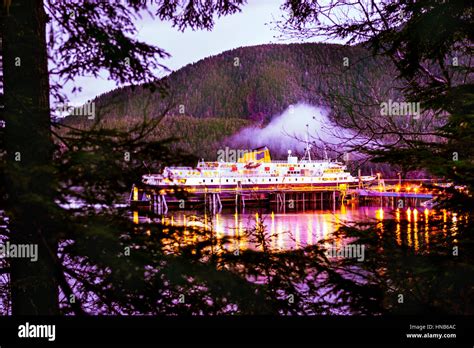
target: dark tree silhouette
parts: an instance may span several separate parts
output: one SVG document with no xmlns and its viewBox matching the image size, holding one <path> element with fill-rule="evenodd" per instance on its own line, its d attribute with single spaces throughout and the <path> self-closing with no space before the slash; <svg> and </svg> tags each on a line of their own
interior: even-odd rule
<svg viewBox="0 0 474 348">
<path fill-rule="evenodd" d="M 63 195 L 57 166 L 53 161 L 54 146 L 51 127 L 50 94 L 62 101 L 61 85 L 81 74 L 97 74 L 102 69 L 106 69 L 112 79 L 120 83 L 147 82 L 152 89 L 162 87 L 153 85 L 155 69 L 163 66 L 158 61 L 167 55 L 162 49 L 140 42 L 133 38 L 136 31 L 132 19 L 141 12 L 149 10 L 152 15 L 162 20 L 171 20 L 180 30 L 188 26 L 195 28 L 212 28 L 214 15 L 224 15 L 236 12 L 242 0 L 194 2 L 168 1 L 145 2 L 132 0 L 118 3 L 82 1 L 73 2 L 28 0 L 22 1 L 4 2 L 2 9 L 2 56 L 4 100 L 5 107 L 2 112 L 5 123 L 3 142 L 5 152 L 4 161 L 4 194 L 8 219 L 7 236 L 13 244 L 38 244 L 40 258 L 35 264 L 23 259 L 9 259 L 10 269 L 12 314 L 59 314 L 58 289 L 68 296 L 72 293 L 57 256 L 59 239 L 67 238 L 69 232 L 64 225 L 68 213 L 58 205 Z M 52 61 L 54 69 L 48 72 L 48 57 Z M 53 75 L 57 82 L 50 87 L 50 79 Z M 98 144 L 88 143 L 89 151 Z M 77 303 L 74 307 L 80 313 Z M 94 163 L 100 166 L 104 163 Z"/>
<path fill-rule="evenodd" d="M 146 136 L 155 130 L 171 105 L 158 114 L 150 108 L 149 100 L 166 91 L 165 85 L 155 81 L 154 71 L 163 67 L 159 60 L 167 55 L 162 49 L 134 40 L 133 16 L 148 10 L 158 19 L 171 21 L 179 28 L 212 28 L 214 16 L 231 14 L 237 11 L 244 0 L 188 1 L 130 1 L 116 3 L 81 1 L 74 2 L 25 0 L 4 3 L 2 10 L 2 61 L 4 97 L 2 140 L 3 195 L 5 211 L 1 240 L 39 245 L 39 260 L 35 264 L 23 259 L 0 260 L 0 280 L 7 273 L 9 282 L 1 284 L 3 311 L 17 315 L 24 314 L 287 314 L 382 313 L 387 310 L 383 302 L 386 279 L 380 283 L 376 277 L 380 263 L 371 264 L 373 273 L 354 273 L 354 267 L 343 263 L 337 267 L 325 257 L 323 244 L 292 251 L 276 252 L 269 250 L 264 226 L 260 225 L 235 238 L 218 238 L 211 228 L 184 228 L 170 224 L 162 217 L 151 214 L 149 223 L 134 224 L 120 204 L 132 183 L 137 181 L 144 170 L 143 161 L 158 169 L 163 163 L 186 162 L 191 157 L 172 153 L 168 149 L 173 139 L 147 142 Z M 455 44 L 471 39 L 465 24 L 473 13 L 452 3 L 456 21 L 458 30 L 445 30 L 441 41 L 412 41 L 413 37 L 392 17 L 402 8 L 407 15 L 408 25 L 423 23 L 424 16 L 438 13 L 436 4 L 420 9 L 426 2 L 388 5 L 379 10 L 374 2 L 371 14 L 382 14 L 376 26 L 359 24 L 329 28 L 327 33 L 351 35 L 388 54 L 407 80 L 406 93 L 411 98 L 420 98 L 426 106 L 449 113 L 447 125 L 443 128 L 446 146 L 423 143 L 425 149 L 442 149 L 430 157 L 442 161 L 445 152 L 459 146 L 460 159 L 452 170 L 452 162 L 442 162 L 445 174 L 457 182 L 470 184 L 471 148 L 464 149 L 459 142 L 471 140 L 471 99 L 466 99 L 471 87 L 469 83 L 455 85 L 435 55 L 441 77 L 424 68 L 424 59 L 432 58 L 438 46 L 443 55 Z M 108 109 L 98 109 L 93 127 L 86 131 L 52 123 L 50 99 L 64 103 L 63 84 L 82 74 L 98 74 L 101 69 L 108 71 L 111 78 L 119 83 L 144 83 L 148 90 L 143 100 L 143 120 L 125 130 L 109 129 L 101 126 L 99 121 Z M 290 10 L 290 24 L 316 20 L 324 10 L 313 1 L 287 1 L 284 7 Z M 257 249 L 234 250 L 242 238 L 252 241 Z M 372 33 L 373 27 L 382 29 L 386 15 L 395 22 L 385 31 Z M 388 248 L 384 240 L 369 238 L 377 247 Z M 466 227 L 457 242 L 461 246 L 469 240 L 465 236 Z M 299 26 L 299 33 L 311 33 L 308 28 Z M 384 265 L 392 265 L 394 260 L 386 257 Z M 47 60 L 51 58 L 52 70 L 48 71 Z M 429 160 L 425 152 L 420 165 Z M 385 152 L 379 157 L 386 158 L 391 153 Z M 466 253 L 463 260 L 473 257 Z"/>
<path fill-rule="evenodd" d="M 404 162 L 412 168 L 424 169 L 460 184 L 467 185 L 471 192 L 473 187 L 472 163 L 474 156 L 472 143 L 474 130 L 472 126 L 474 82 L 472 58 L 473 33 L 471 29 L 473 21 L 473 6 L 463 1 L 396 1 L 392 2 L 356 1 L 349 4 L 343 1 L 333 1 L 326 3 L 308 0 L 296 1 L 289 0 L 282 6 L 291 12 L 285 20 L 278 25 L 288 36 L 309 37 L 320 36 L 343 39 L 348 43 L 361 45 L 370 49 L 374 55 L 388 58 L 396 67 L 397 88 L 403 93 L 403 99 L 410 102 L 419 102 L 423 111 L 420 118 L 414 121 L 409 115 L 395 123 L 380 114 L 380 102 L 387 101 L 388 95 L 381 101 L 373 94 L 373 102 L 368 104 L 360 98 L 348 99 L 339 93 L 332 93 L 335 106 L 352 117 L 342 119 L 342 125 L 361 131 L 365 135 L 383 141 L 367 144 L 366 149 L 376 160 L 397 163 Z M 355 108 L 362 101 L 363 110 Z M 352 64 L 347 70 L 357 68 Z M 363 115 L 368 109 L 370 115 Z"/>
</svg>

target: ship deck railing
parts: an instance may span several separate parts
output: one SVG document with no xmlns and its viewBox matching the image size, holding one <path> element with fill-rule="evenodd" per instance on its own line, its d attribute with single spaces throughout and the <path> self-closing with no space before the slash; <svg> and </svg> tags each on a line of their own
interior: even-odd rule
<svg viewBox="0 0 474 348">
<path fill-rule="evenodd" d="M 290 174 L 261 174 L 255 175 L 245 174 L 221 173 L 221 175 L 211 176 L 176 176 L 175 179 L 188 179 L 192 178 L 211 179 L 241 178 L 247 180 L 247 179 L 260 178 L 275 178 L 279 177 L 284 178 L 288 177 L 293 178 L 328 178 L 332 179 L 337 180 L 338 177 L 343 175 L 333 176 L 330 175 L 324 176 L 322 174 L 316 175 Z M 340 179 L 343 180 L 349 180 L 347 179 Z M 347 177 L 350 175 L 347 173 Z M 351 177 L 354 178 L 356 177 Z"/>
<path fill-rule="evenodd" d="M 195 194 L 214 193 L 229 193 L 233 194 L 238 193 L 249 193 L 282 192 L 298 192 L 341 191 L 348 191 L 352 185 L 354 188 L 356 185 L 348 183 L 348 185 L 344 187 L 339 185 L 329 186 L 301 186 L 281 185 L 269 187 L 222 187 L 210 188 L 206 187 L 184 188 L 184 192 L 185 191 Z M 170 189 L 164 189 L 164 192 L 170 193 L 174 191 L 171 187 Z"/>
</svg>

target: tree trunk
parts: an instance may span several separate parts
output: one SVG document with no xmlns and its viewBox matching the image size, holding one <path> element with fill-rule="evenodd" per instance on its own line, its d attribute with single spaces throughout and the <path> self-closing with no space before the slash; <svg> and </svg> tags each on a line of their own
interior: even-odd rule
<svg viewBox="0 0 474 348">
<path fill-rule="evenodd" d="M 13 315 L 53 315 L 59 313 L 58 296 L 58 287 L 55 275 L 55 268 L 51 255 L 57 253 L 57 239 L 54 225 L 55 207 L 54 201 L 55 183 L 52 162 L 52 142 L 50 125 L 49 80 L 47 61 L 47 51 L 45 35 L 47 18 L 41 0 L 14 0 L 3 8 L 2 38 L 3 42 L 4 97 L 5 104 L 4 117 L 6 122 L 4 143 L 7 154 L 5 171 L 6 201 L 6 210 L 9 217 L 10 244 L 30 244 L 38 247 L 38 261 L 33 263 L 30 258 L 11 258 L 11 279 L 12 311 Z"/>
</svg>

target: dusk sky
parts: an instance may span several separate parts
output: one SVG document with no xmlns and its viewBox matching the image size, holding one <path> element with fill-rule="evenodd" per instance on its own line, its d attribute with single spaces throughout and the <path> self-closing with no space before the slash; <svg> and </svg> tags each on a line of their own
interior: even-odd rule
<svg viewBox="0 0 474 348">
<path fill-rule="evenodd" d="M 242 12 L 217 19 L 214 27 L 211 31 L 203 30 L 193 31 L 189 29 L 183 33 L 172 27 L 170 23 L 152 19 L 147 14 L 137 23 L 138 35 L 141 40 L 158 46 L 166 50 L 172 56 L 161 62 L 170 69 L 175 70 L 209 56 L 218 54 L 227 50 L 239 47 L 271 43 L 284 43 L 295 42 L 299 40 L 283 40 L 276 38 L 279 34 L 271 23 L 281 18 L 284 13 L 280 8 L 284 0 L 249 0 L 249 3 L 242 8 Z M 78 77 L 75 82 L 77 86 L 82 87 L 82 92 L 75 94 L 68 93 L 72 105 L 79 105 L 94 97 L 117 87 L 114 81 L 107 81 L 107 75 L 103 74 L 101 79 L 90 77 Z M 68 85 L 66 90 L 70 92 L 72 85 Z"/>
</svg>

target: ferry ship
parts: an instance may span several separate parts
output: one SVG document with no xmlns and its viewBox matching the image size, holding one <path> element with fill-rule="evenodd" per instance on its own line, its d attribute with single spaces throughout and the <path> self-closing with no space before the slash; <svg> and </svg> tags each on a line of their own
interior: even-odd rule
<svg viewBox="0 0 474 348">
<path fill-rule="evenodd" d="M 145 185 L 160 189 L 171 189 L 177 187 L 190 190 L 210 188 L 260 188 L 264 188 L 278 190 L 279 188 L 316 186 L 347 187 L 352 185 L 371 182 L 375 180 L 376 176 L 362 176 L 354 177 L 347 171 L 346 166 L 339 162 L 328 160 L 311 160 L 309 150 L 305 155 L 306 159 L 299 160 L 297 156 L 292 156 L 290 149 L 288 153 L 287 161 L 272 161 L 268 147 L 263 147 L 252 151 L 244 153 L 236 162 L 228 162 L 218 161 L 210 162 L 200 161 L 196 168 L 188 167 L 165 167 L 161 174 L 148 174 L 142 176 L 142 181 Z"/>
</svg>

